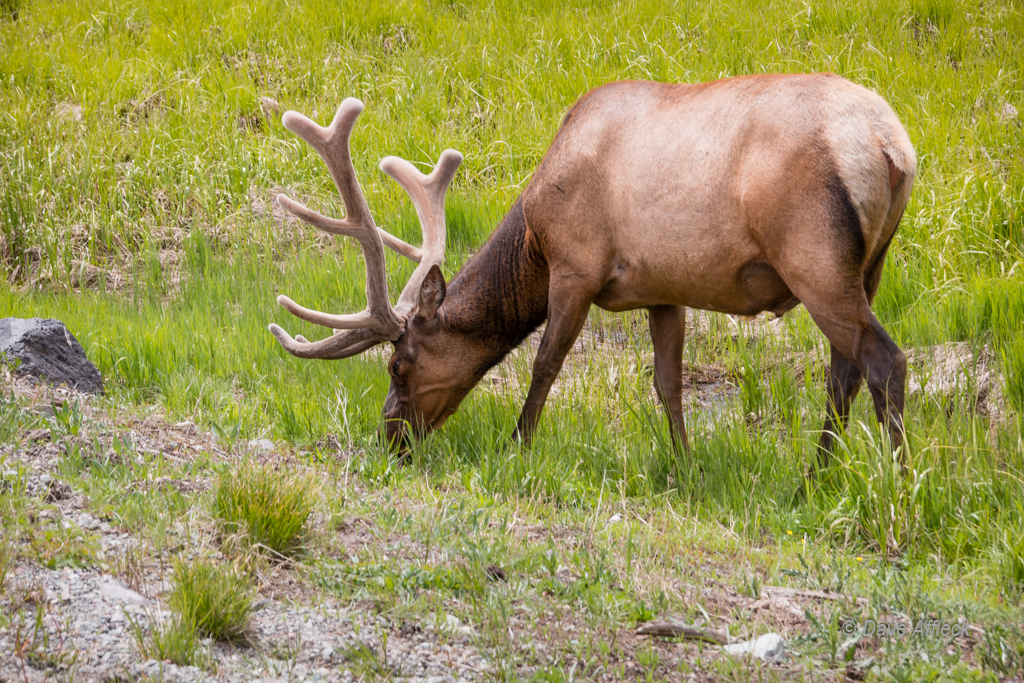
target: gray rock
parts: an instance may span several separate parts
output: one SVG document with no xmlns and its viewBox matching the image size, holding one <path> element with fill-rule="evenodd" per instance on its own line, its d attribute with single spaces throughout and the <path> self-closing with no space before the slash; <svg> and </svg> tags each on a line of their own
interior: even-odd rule
<svg viewBox="0 0 1024 683">
<path fill-rule="evenodd" d="M 108 599 L 115 602 L 138 605 L 142 606 L 152 604 L 152 601 L 123 585 L 115 578 L 108 576 L 101 576 L 98 582 L 99 592 Z"/>
<path fill-rule="evenodd" d="M 0 320 L 0 349 L 10 360 L 17 359 L 21 361 L 16 373 L 53 385 L 65 384 L 79 391 L 89 393 L 103 393 L 103 377 L 94 365 L 90 362 L 78 341 L 61 321 L 50 319 L 32 318 L 28 319 L 4 318 Z"/>
<path fill-rule="evenodd" d="M 724 651 L 731 655 L 738 655 L 749 654 L 759 660 L 770 661 L 781 655 L 784 650 L 784 639 L 776 633 L 767 633 L 755 639 L 724 646 Z"/>
</svg>

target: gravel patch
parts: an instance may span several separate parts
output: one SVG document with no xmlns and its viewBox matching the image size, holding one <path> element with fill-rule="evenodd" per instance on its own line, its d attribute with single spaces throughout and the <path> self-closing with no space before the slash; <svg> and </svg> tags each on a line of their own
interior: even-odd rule
<svg viewBox="0 0 1024 683">
<path fill-rule="evenodd" d="M 173 617 L 165 606 L 128 588 L 121 581 L 96 569 L 49 569 L 20 562 L 15 568 L 2 607 L 12 618 L 11 624 L 0 629 L 0 680 L 42 681 L 54 675 L 77 681 L 107 681 L 120 678 L 161 677 L 166 681 L 197 681 L 212 678 L 229 681 L 330 681 L 353 681 L 360 678 L 359 661 L 350 661 L 353 652 L 369 653 L 396 679 L 433 682 L 478 680 L 489 666 L 471 642 L 467 626 L 447 624 L 419 626 L 406 623 L 400 629 L 363 609 L 326 600 L 315 606 L 289 604 L 263 599 L 251 620 L 249 646 L 203 641 L 215 662 L 210 671 L 146 659 L 139 654 L 131 626 L 132 619 L 146 629 Z M 34 633 L 37 611 L 41 616 L 44 633 Z"/>
</svg>

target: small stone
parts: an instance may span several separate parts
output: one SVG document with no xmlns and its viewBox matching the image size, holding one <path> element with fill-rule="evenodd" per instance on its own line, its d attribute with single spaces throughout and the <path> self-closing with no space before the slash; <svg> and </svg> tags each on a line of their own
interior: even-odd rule
<svg viewBox="0 0 1024 683">
<path fill-rule="evenodd" d="M 50 441 L 50 429 L 35 429 L 27 433 L 25 438 L 28 442 L 33 443 L 43 441 Z"/>
<path fill-rule="evenodd" d="M 622 521 L 622 515 L 618 513 L 616 513 L 609 518 L 609 523 L 613 524 L 618 523 Z"/>
<path fill-rule="evenodd" d="M 82 120 L 82 108 L 80 105 L 71 103 L 59 103 L 54 109 L 54 113 L 57 118 L 79 122 Z"/>
<path fill-rule="evenodd" d="M 1005 102 L 1000 115 L 1000 121 L 1004 123 L 1016 119 L 1018 116 L 1018 109 L 1008 102 Z"/>
<path fill-rule="evenodd" d="M 109 600 L 120 603 L 125 603 L 143 606 L 151 604 L 153 602 L 136 592 L 126 587 L 114 578 L 109 576 L 102 576 L 98 582 L 98 587 L 101 594 Z"/>
<path fill-rule="evenodd" d="M 776 633 L 767 633 L 755 639 L 723 646 L 723 650 L 730 655 L 738 655 L 747 654 L 764 661 L 770 661 L 780 656 L 784 651 L 784 639 Z"/>
<path fill-rule="evenodd" d="M 70 498 L 72 494 L 71 488 L 66 484 L 57 480 L 52 480 L 47 483 L 47 488 L 44 496 L 45 502 L 52 503 Z"/>
<path fill-rule="evenodd" d="M 82 513 L 78 519 L 78 526 L 79 526 L 85 529 L 92 530 L 99 528 L 100 524 L 99 520 L 87 513 Z"/>
<path fill-rule="evenodd" d="M 274 451 L 276 447 L 272 440 L 264 438 L 262 439 L 253 439 L 248 442 L 248 447 L 253 450 L 261 452 L 270 452 Z"/>
</svg>

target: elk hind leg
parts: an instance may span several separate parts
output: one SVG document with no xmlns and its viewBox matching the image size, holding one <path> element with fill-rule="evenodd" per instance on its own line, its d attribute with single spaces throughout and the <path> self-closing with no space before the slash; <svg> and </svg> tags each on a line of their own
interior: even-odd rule
<svg viewBox="0 0 1024 683">
<path fill-rule="evenodd" d="M 682 361 L 685 330 L 685 308 L 681 306 L 660 305 L 649 308 L 649 322 L 654 352 L 655 377 L 654 382 L 656 391 L 668 415 L 673 443 L 677 452 L 681 451 L 690 457 L 690 449 L 686 433 L 682 409 Z"/>
<path fill-rule="evenodd" d="M 864 375 L 858 367 L 839 351 L 834 344 L 830 344 L 831 357 L 830 362 L 830 371 L 826 389 L 827 402 L 826 407 L 827 412 L 819 447 L 819 465 L 826 465 L 833 448 L 837 428 L 845 429 L 852 403 L 860 389 Z M 892 237 L 886 243 L 865 277 L 864 290 L 869 306 L 873 302 L 879 286 L 886 256 Z"/>
<path fill-rule="evenodd" d="M 865 293 L 862 288 L 857 294 L 842 301 L 825 302 L 803 299 L 814 320 L 833 346 L 833 367 L 830 373 L 828 394 L 833 402 L 838 401 L 835 412 L 837 418 L 847 414 L 859 380 L 843 361 L 836 362 L 836 350 L 865 379 L 873 400 L 877 419 L 889 429 L 893 449 L 901 447 L 903 439 L 903 418 L 907 361 L 906 357 L 881 326 L 872 312 Z"/>
<path fill-rule="evenodd" d="M 834 344 L 830 344 L 830 365 L 829 376 L 826 381 L 826 416 L 819 445 L 819 466 L 826 466 L 833 450 L 835 437 L 847 424 L 852 403 L 862 384 L 863 375 L 858 367 L 843 355 Z"/>
</svg>

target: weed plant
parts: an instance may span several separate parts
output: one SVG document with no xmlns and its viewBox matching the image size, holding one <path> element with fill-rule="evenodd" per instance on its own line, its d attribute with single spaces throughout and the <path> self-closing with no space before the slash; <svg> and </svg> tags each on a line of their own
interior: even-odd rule
<svg viewBox="0 0 1024 683">
<path fill-rule="evenodd" d="M 305 526 L 316 499 L 316 488 L 308 475 L 300 475 L 247 462 L 221 476 L 217 485 L 213 505 L 213 513 L 220 525 L 222 532 L 230 542 L 240 542 L 257 551 L 268 551 L 276 557 L 290 556 L 298 552 L 303 546 Z"/>
<path fill-rule="evenodd" d="M 176 560 L 174 566 L 173 587 L 168 599 L 169 606 L 180 616 L 183 627 L 188 626 L 205 636 L 224 641 L 239 641 L 244 638 L 248 626 L 254 594 L 249 579 L 233 568 L 205 560 L 188 561 Z M 182 634 L 176 632 L 165 635 L 168 639 L 178 638 Z"/>
</svg>

